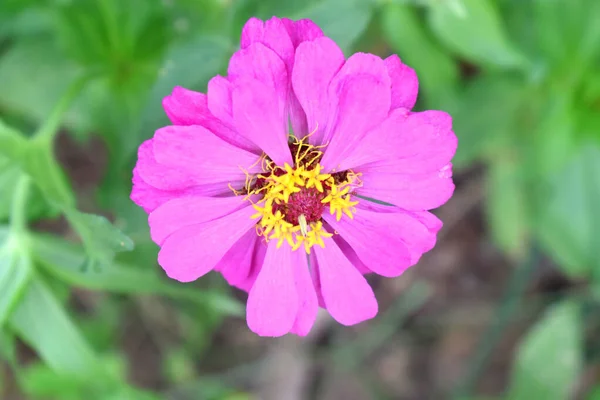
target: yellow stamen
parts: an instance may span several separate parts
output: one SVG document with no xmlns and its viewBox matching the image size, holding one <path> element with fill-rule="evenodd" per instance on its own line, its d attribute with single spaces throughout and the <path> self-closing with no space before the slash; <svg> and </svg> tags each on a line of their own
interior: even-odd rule
<svg viewBox="0 0 600 400">
<path fill-rule="evenodd" d="M 325 247 L 325 239 L 334 235 L 325 229 L 321 220 L 310 222 L 304 212 L 298 216 L 296 222 L 290 219 L 290 212 L 298 212 L 297 207 L 308 198 L 294 196 L 298 193 L 302 193 L 308 189 L 313 190 L 309 196 L 315 196 L 316 192 L 321 193 L 316 201 L 322 197 L 321 202 L 338 221 L 345 215 L 352 219 L 358 202 L 352 199 L 351 190 L 361 184 L 358 174 L 348 171 L 343 182 L 339 182 L 339 175 L 334 176 L 330 173 L 323 173 L 322 166 L 318 162 L 323 153 L 319 149 L 325 148 L 326 144 L 318 146 L 308 144 L 308 137 L 316 132 L 316 130 L 302 139 L 292 137 L 292 143 L 297 146 L 294 156 L 293 165 L 287 163 L 282 166 L 277 165 L 265 155 L 258 158 L 256 165 L 260 163 L 264 172 L 253 176 L 243 169 L 246 177 L 244 190 L 237 190 L 230 186 L 235 195 L 245 195 L 257 212 L 250 217 L 257 220 L 256 233 L 264 237 L 265 241 L 275 240 L 278 248 L 287 243 L 293 251 L 303 248 L 308 255 L 314 245 Z M 260 200 L 254 203 L 253 198 L 260 196 Z M 255 185 L 260 179 L 260 185 Z"/>
</svg>

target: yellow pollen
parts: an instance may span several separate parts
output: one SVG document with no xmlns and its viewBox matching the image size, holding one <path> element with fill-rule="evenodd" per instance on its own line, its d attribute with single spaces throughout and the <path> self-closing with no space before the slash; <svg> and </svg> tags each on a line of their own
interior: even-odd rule
<svg viewBox="0 0 600 400">
<path fill-rule="evenodd" d="M 351 187 L 347 186 L 341 190 L 336 186 L 332 186 L 330 193 L 322 200 L 322 203 L 329 203 L 330 207 L 330 214 L 335 215 L 337 221 L 341 221 L 342 213 L 346 214 L 349 218 L 353 218 L 354 207 L 358 204 L 358 201 L 351 201 L 351 195 L 348 193 L 350 188 Z"/>
<path fill-rule="evenodd" d="M 307 143 L 308 136 L 302 139 L 293 138 L 292 146 L 297 146 L 292 153 L 294 160 L 293 166 L 287 163 L 280 167 L 263 154 L 256 163 L 261 163 L 264 173 L 252 176 L 242 169 L 246 174 L 246 184 L 244 190 L 236 190 L 230 186 L 235 195 L 245 195 L 249 202 L 251 196 L 258 195 L 263 198 L 252 204 L 256 212 L 251 218 L 258 220 L 256 228 L 257 234 L 264 237 L 264 241 L 277 240 L 277 249 L 287 242 L 293 251 L 303 247 L 308 255 L 314 245 L 325 247 L 324 238 L 330 238 L 334 234 L 327 231 L 319 218 L 319 211 L 307 214 L 303 212 L 297 216 L 299 202 L 305 201 L 303 191 L 309 190 L 310 196 L 308 201 L 320 201 L 339 222 L 344 214 L 352 219 L 358 201 L 352 201 L 351 190 L 361 184 L 359 174 L 347 170 L 344 175 L 322 173 L 322 166 L 318 163 L 323 153 L 319 150 L 327 145 L 315 146 Z M 294 197 L 296 203 L 290 203 L 292 196 L 300 196 L 301 201 Z"/>
<path fill-rule="evenodd" d="M 331 175 L 329 174 L 321 174 L 320 172 L 322 167 L 318 163 L 313 170 L 307 171 L 303 171 L 302 174 L 303 177 L 306 178 L 306 188 L 310 188 L 314 186 L 319 192 L 323 192 L 323 187 L 322 182 L 330 181 Z"/>
</svg>

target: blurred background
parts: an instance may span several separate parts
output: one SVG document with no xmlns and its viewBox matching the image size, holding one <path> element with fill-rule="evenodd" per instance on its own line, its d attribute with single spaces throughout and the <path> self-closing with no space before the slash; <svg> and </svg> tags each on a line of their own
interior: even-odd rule
<svg viewBox="0 0 600 400">
<path fill-rule="evenodd" d="M 600 6 L 598 0 L 78 0 L 0 0 L 0 399 L 118 400 L 187 399 L 343 400 L 384 399 L 529 400 L 600 399 Z M 460 145 L 455 160 L 456 193 L 437 213 L 445 224 L 436 247 L 401 278 L 371 279 L 382 309 L 377 319 L 347 329 L 322 316 L 308 338 L 259 339 L 247 329 L 244 319 L 245 294 L 231 290 L 216 273 L 187 286 L 165 279 L 156 262 L 157 248 L 149 239 L 146 215 L 128 199 L 137 146 L 167 121 L 160 100 L 176 85 L 205 92 L 208 78 L 225 71 L 228 58 L 236 50 L 242 25 L 250 16 L 311 18 L 349 54 L 360 50 L 384 56 L 395 53 L 416 70 L 421 83 L 417 109 L 441 109 L 452 113 Z"/>
</svg>

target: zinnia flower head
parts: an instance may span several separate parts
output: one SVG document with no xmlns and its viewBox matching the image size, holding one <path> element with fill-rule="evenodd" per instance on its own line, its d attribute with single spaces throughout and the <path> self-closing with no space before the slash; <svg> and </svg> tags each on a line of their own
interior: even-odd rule
<svg viewBox="0 0 600 400">
<path fill-rule="evenodd" d="M 442 222 L 428 211 L 446 202 L 453 193 L 450 162 L 457 145 L 449 114 L 439 111 L 411 112 L 417 97 L 418 82 L 415 72 L 394 55 L 384 60 L 372 54 L 358 53 L 346 59 L 339 47 L 309 20 L 294 21 L 276 18 L 265 21 L 250 19 L 242 30 L 241 49 L 232 56 L 226 77 L 216 76 L 208 84 L 207 95 L 178 87 L 162 103 L 173 124 L 157 130 L 153 138 L 140 145 L 133 181 L 132 200 L 148 212 L 152 238 L 160 247 L 158 261 L 169 277 L 184 282 L 194 281 L 210 271 L 219 271 L 230 284 L 249 292 L 246 317 L 250 329 L 262 336 L 280 336 L 290 332 L 306 336 L 314 323 L 319 306 L 326 309 L 341 324 L 352 325 L 376 316 L 379 307 L 364 274 L 373 273 L 388 277 L 399 276 L 433 246 Z"/>
</svg>

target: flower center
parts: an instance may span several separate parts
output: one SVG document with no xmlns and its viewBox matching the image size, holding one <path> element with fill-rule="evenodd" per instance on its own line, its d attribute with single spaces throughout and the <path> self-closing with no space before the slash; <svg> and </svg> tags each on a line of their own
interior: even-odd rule
<svg viewBox="0 0 600 400">
<path fill-rule="evenodd" d="M 260 161 L 265 172 L 254 177 L 248 175 L 245 189 L 242 193 L 234 190 L 235 195 L 246 194 L 248 199 L 253 195 L 258 195 L 262 198 L 252 205 L 258 212 L 251 217 L 258 220 L 256 232 L 267 240 L 277 240 L 278 249 L 285 241 L 295 250 L 303 247 L 308 254 L 312 246 L 317 245 L 324 247 L 323 238 L 333 236 L 324 227 L 321 218 L 325 209 L 329 208 L 330 213 L 339 221 L 345 213 L 351 219 L 357 202 L 351 200 L 350 190 L 360 184 L 358 175 L 351 170 L 329 174 L 322 173 L 322 167 L 319 163 L 323 153 L 319 150 L 325 146 L 314 146 L 293 137 L 290 149 L 294 159 L 294 165 L 278 166 L 264 154 Z"/>
</svg>

